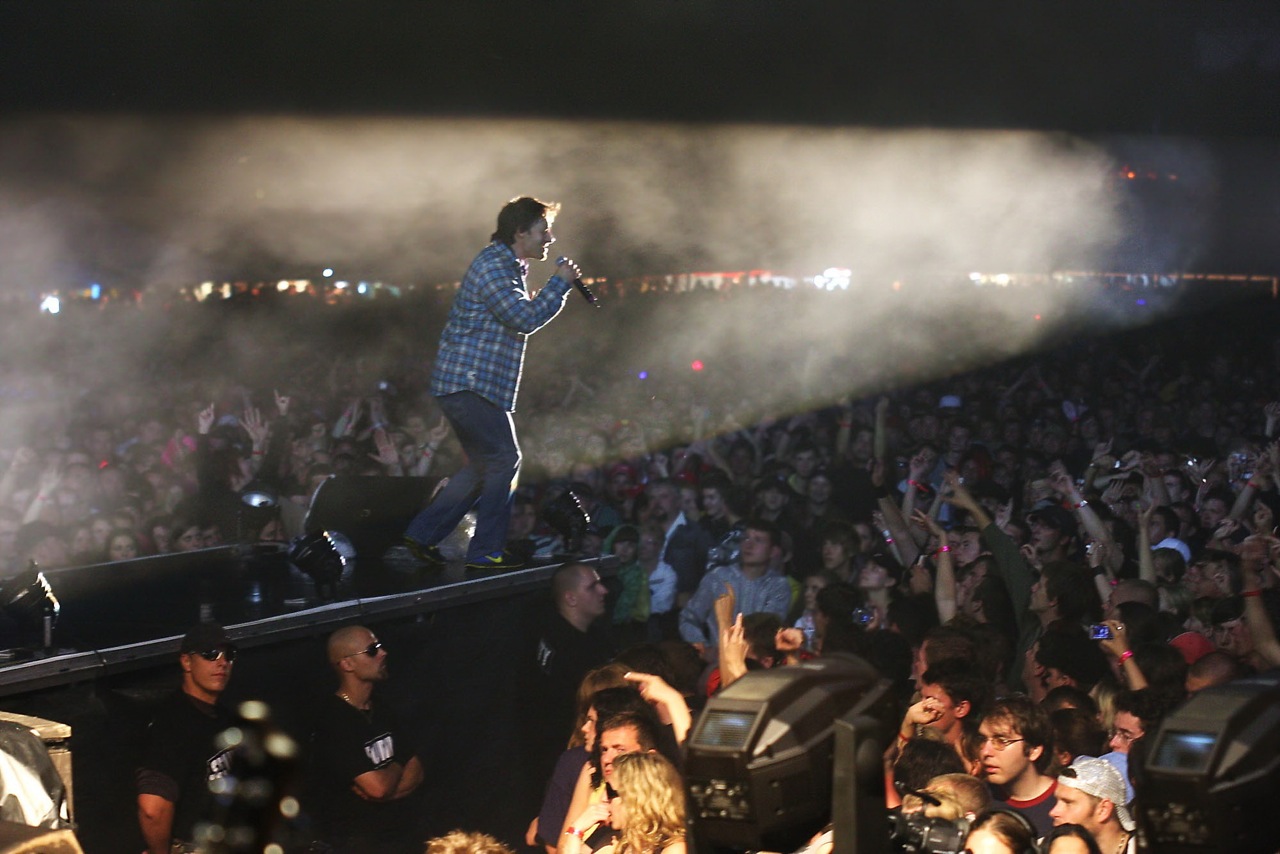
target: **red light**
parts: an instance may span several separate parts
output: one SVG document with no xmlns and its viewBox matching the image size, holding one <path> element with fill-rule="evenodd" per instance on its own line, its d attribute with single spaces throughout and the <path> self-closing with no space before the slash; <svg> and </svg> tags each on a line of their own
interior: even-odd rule
<svg viewBox="0 0 1280 854">
<path fill-rule="evenodd" d="M 691 364 L 691 369 L 696 372 L 703 370 L 704 366 L 703 362 L 700 360 L 694 360 Z"/>
<path fill-rule="evenodd" d="M 1039 321 L 1043 318 L 1040 314 L 1035 314 L 1034 316 L 1034 320 Z"/>
</svg>

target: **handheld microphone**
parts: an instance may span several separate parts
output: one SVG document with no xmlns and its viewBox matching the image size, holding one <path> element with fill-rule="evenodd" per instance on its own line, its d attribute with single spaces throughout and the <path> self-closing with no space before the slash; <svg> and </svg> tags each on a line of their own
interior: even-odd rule
<svg viewBox="0 0 1280 854">
<path fill-rule="evenodd" d="M 588 303 L 594 307 L 599 308 L 600 305 L 594 293 L 585 285 L 580 277 L 573 279 L 571 284 L 583 297 Z M 559 256 L 556 261 L 557 266 L 563 264 L 568 260 L 567 256 Z"/>
</svg>

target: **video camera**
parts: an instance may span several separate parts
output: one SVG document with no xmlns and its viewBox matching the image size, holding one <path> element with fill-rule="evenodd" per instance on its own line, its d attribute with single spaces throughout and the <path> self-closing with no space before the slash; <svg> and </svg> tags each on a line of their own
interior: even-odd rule
<svg viewBox="0 0 1280 854">
<path fill-rule="evenodd" d="M 899 813 L 889 817 L 891 851 L 907 854 L 957 854 L 964 849 L 964 840 L 969 830 L 969 821 L 963 818 L 952 820 L 936 817 L 928 817 L 923 812 Z"/>
</svg>

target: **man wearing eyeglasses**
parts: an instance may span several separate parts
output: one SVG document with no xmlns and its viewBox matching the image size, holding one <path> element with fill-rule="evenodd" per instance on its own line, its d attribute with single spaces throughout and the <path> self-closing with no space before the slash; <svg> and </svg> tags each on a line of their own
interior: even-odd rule
<svg viewBox="0 0 1280 854">
<path fill-rule="evenodd" d="M 1111 751 L 1099 757 L 1115 766 L 1125 783 L 1127 800 L 1132 802 L 1134 791 L 1129 779 L 1128 756 L 1134 743 L 1144 737 L 1147 732 L 1154 732 L 1159 726 L 1163 718 L 1180 701 L 1181 697 L 1167 696 L 1150 688 L 1122 691 L 1115 696 L 1113 724 L 1108 741 Z"/>
<path fill-rule="evenodd" d="M 409 797 L 423 781 L 423 767 L 390 705 L 373 697 L 375 685 L 388 679 L 387 650 L 372 631 L 362 626 L 349 626 L 332 633 L 327 644 L 328 659 L 338 677 L 338 689 L 322 701 L 312 745 L 311 809 L 324 841 L 345 854 L 407 850 L 414 839 L 420 849 L 420 836 L 415 835 L 416 820 Z"/>
<path fill-rule="evenodd" d="M 1056 779 L 1045 773 L 1053 761 L 1051 722 L 1046 712 L 1029 698 L 1021 695 L 1013 695 L 996 700 L 979 725 L 981 772 L 991 787 L 999 804 L 1021 814 L 1031 822 L 1040 837 L 1049 833 L 1054 825 L 1050 814 L 1055 802 Z"/>
<path fill-rule="evenodd" d="M 136 775 L 138 791 L 138 818 L 148 854 L 194 851 L 194 826 L 211 803 L 209 784 L 229 772 L 231 749 L 217 749 L 214 739 L 233 722 L 230 714 L 218 702 L 231 676 L 237 649 L 220 625 L 204 622 L 191 629 L 181 640 L 178 659 L 183 672 L 181 688 L 156 713 L 148 729 L 144 759 Z"/>
</svg>

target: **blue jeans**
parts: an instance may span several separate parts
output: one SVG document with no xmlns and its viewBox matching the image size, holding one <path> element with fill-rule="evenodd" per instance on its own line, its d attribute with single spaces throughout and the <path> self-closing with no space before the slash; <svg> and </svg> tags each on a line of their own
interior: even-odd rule
<svg viewBox="0 0 1280 854">
<path fill-rule="evenodd" d="M 510 521 L 513 499 L 521 458 L 511 414 L 484 398 L 471 392 L 457 392 L 437 399 L 467 458 L 467 464 L 451 478 L 432 503 L 410 523 L 405 535 L 423 545 L 434 546 L 454 530 L 467 512 L 474 508 L 476 512 L 476 530 L 468 551 L 468 561 L 503 551 Z"/>
</svg>

